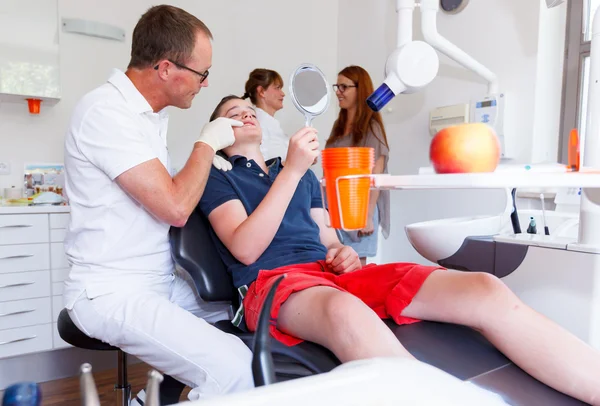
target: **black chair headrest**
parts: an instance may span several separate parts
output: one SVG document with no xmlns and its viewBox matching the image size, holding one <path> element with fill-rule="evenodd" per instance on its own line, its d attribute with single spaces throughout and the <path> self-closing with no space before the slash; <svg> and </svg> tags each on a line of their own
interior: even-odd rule
<svg viewBox="0 0 600 406">
<path fill-rule="evenodd" d="M 171 227 L 170 232 L 171 250 L 174 261 L 190 274 L 196 285 L 200 297 L 207 302 L 220 301 L 234 301 L 234 290 L 232 280 L 212 240 L 210 224 L 207 219 L 197 207 L 190 216 L 185 226 L 181 228 Z"/>
</svg>

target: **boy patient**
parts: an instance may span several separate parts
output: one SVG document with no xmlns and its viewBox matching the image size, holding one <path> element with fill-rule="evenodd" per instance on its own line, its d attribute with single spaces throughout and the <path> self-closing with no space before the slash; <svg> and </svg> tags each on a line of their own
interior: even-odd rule
<svg viewBox="0 0 600 406">
<path fill-rule="evenodd" d="M 242 121 L 245 126 L 234 128 L 235 144 L 223 150 L 234 168 L 225 173 L 213 168 L 200 204 L 214 231 L 213 236 L 220 255 L 232 276 L 234 284 L 244 297 L 238 316 L 242 315 L 248 329 L 255 330 L 260 309 L 268 291 L 279 275 L 286 274 L 276 293 L 272 313 L 277 325 L 271 327 L 271 334 L 286 345 L 294 345 L 306 339 L 328 348 L 343 362 L 367 358 L 394 356 L 412 357 L 381 319 L 392 318 L 398 325 L 427 320 L 465 325 L 477 330 L 509 358 L 532 376 L 557 390 L 591 404 L 600 404 L 600 353 L 523 303 L 497 278 L 491 274 L 462 272 L 411 263 L 397 263 L 362 266 L 357 253 L 340 243 L 335 230 L 326 226 L 319 182 L 310 168 L 320 153 L 316 129 L 305 127 L 291 137 L 285 167 L 278 157 L 265 162 L 260 150 L 261 132 L 253 107 L 246 101 L 230 95 L 219 103 L 210 119 L 226 117 Z"/>
</svg>

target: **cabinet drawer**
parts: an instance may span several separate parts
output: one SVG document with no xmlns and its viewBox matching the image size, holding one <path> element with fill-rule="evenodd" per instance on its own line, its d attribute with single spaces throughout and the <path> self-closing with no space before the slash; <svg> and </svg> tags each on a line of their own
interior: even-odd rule
<svg viewBox="0 0 600 406">
<path fill-rule="evenodd" d="M 52 282 L 61 282 L 61 283 L 66 280 L 71 269 L 67 268 L 62 268 L 60 269 L 53 269 L 51 270 L 51 274 Z"/>
<path fill-rule="evenodd" d="M 58 317 L 60 313 L 64 307 L 63 302 L 63 297 L 62 295 L 60 296 L 53 296 L 52 299 L 52 323 L 56 323 L 58 319 Z"/>
<path fill-rule="evenodd" d="M 50 228 L 53 229 L 65 229 L 67 228 L 69 223 L 70 215 L 69 213 L 52 213 L 54 214 L 50 214 Z"/>
<path fill-rule="evenodd" d="M 50 307 L 51 301 L 49 297 L 48 298 L 32 299 L 7 302 L 0 302 L 0 330 L 9 329 L 20 327 L 51 323 L 51 318 Z"/>
<path fill-rule="evenodd" d="M 0 215 L 0 245 L 35 243 L 43 243 L 49 241 L 49 235 L 48 214 L 25 214 L 23 215 Z"/>
<path fill-rule="evenodd" d="M 63 340 L 60 336 L 58 332 L 57 325 L 55 322 L 52 326 L 53 336 L 53 345 L 54 349 L 67 348 L 72 346 Z"/>
<path fill-rule="evenodd" d="M 63 295 L 64 289 L 64 282 L 53 282 L 52 285 L 52 295 L 54 296 L 58 296 Z"/>
<path fill-rule="evenodd" d="M 24 272 L 18 273 L 0 274 L 0 302 L 19 300 L 33 298 L 50 297 L 50 271 L 37 271 L 35 272 Z"/>
<path fill-rule="evenodd" d="M 7 273 L 29 271 L 46 270 L 50 269 L 50 254 L 49 245 L 47 244 L 28 244 L 20 245 L 0 246 L 0 274 Z"/>
<path fill-rule="evenodd" d="M 69 268 L 69 264 L 65 253 L 64 244 L 62 243 L 50 243 L 51 269 L 58 269 Z"/>
<path fill-rule="evenodd" d="M 67 230 L 65 229 L 51 229 L 50 232 L 50 241 L 53 242 L 60 242 L 60 243 L 64 242 Z"/>
<path fill-rule="evenodd" d="M 0 331 L 0 358 L 10 357 L 23 354 L 51 350 L 53 345 L 52 328 L 51 324 L 40 325 L 25 327 Z"/>
</svg>

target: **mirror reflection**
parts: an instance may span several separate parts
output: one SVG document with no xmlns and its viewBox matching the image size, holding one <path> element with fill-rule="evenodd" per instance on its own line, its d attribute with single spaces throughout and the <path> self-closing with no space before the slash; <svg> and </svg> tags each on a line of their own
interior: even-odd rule
<svg viewBox="0 0 600 406">
<path fill-rule="evenodd" d="M 326 79 L 324 75 L 316 66 L 309 64 L 304 64 L 297 68 L 293 73 L 290 80 L 290 94 L 295 105 L 304 115 L 306 119 L 306 126 L 310 126 L 313 118 L 324 113 L 329 105 L 330 93 L 329 87 Z"/>
<path fill-rule="evenodd" d="M 326 106 L 328 91 L 327 85 L 324 79 L 319 72 L 307 69 L 305 69 L 298 73 L 294 79 L 293 85 L 295 94 L 299 104 L 307 111 L 313 114 L 318 114 L 322 112 Z"/>
</svg>

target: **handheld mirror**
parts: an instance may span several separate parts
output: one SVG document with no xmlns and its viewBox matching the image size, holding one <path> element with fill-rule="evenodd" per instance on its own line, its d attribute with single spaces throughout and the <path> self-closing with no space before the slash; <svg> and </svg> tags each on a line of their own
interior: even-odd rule
<svg viewBox="0 0 600 406">
<path fill-rule="evenodd" d="M 322 114 L 327 110 L 330 102 L 330 95 L 329 86 L 325 76 L 319 68 L 311 64 L 302 64 L 292 73 L 289 83 L 289 91 L 293 102 L 297 109 L 304 114 L 306 121 L 306 126 L 311 126 L 313 118 Z"/>
</svg>

